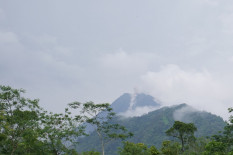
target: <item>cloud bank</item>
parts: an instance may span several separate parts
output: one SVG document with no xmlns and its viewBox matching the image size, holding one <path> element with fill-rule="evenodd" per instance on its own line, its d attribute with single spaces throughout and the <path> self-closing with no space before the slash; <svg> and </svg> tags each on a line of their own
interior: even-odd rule
<svg viewBox="0 0 233 155">
<path fill-rule="evenodd" d="M 233 97 L 229 92 L 233 91 L 232 85 L 233 83 L 230 81 L 222 81 L 217 77 L 213 76 L 211 73 L 206 70 L 201 71 L 189 70 L 184 70 L 180 67 L 174 64 L 170 64 L 165 66 L 164 66 L 157 72 L 149 72 L 142 76 L 143 89 L 146 90 L 156 98 L 157 98 L 165 105 L 171 105 L 183 103 L 186 103 L 196 108 L 203 110 L 210 111 L 214 113 L 222 116 L 226 119 L 228 115 L 227 110 L 228 107 L 232 106 Z"/>
<path fill-rule="evenodd" d="M 63 109 L 67 103 L 77 100 L 83 102 L 92 100 L 97 103 L 112 102 L 122 94 L 128 92 L 132 92 L 133 88 L 137 88 L 141 92 L 147 92 L 157 98 L 165 105 L 179 104 L 184 102 L 198 108 L 206 110 L 226 117 L 228 107 L 232 106 L 233 100 L 231 96 L 233 89 L 233 48 L 232 44 L 233 36 L 233 1 L 204 0 L 178 1 L 157 1 L 151 0 L 145 1 L 135 0 L 101 1 L 82 1 L 72 0 L 68 3 L 62 0 L 38 1 L 34 2 L 25 0 L 15 1 L 13 6 L 11 1 L 0 0 L 0 83 L 9 86 L 26 89 L 30 98 L 41 98 L 41 105 L 52 110 Z"/>
<path fill-rule="evenodd" d="M 118 115 L 125 117 L 135 117 L 144 115 L 149 113 L 150 112 L 155 110 L 159 108 L 158 107 L 148 106 L 145 106 L 141 107 L 137 107 L 134 109 L 130 109 L 123 113 L 119 113 Z"/>
</svg>

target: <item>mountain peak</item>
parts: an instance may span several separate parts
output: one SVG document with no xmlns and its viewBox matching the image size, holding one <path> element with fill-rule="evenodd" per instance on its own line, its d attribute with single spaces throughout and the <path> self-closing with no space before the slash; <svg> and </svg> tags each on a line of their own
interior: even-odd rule
<svg viewBox="0 0 233 155">
<path fill-rule="evenodd" d="M 112 107 L 114 112 L 121 115 L 128 116 L 139 116 L 149 112 L 156 109 L 160 107 L 160 103 L 159 105 L 158 101 L 155 101 L 154 97 L 151 96 L 143 93 L 135 93 L 133 94 L 125 93 L 122 95 L 113 102 L 111 106 Z"/>
<path fill-rule="evenodd" d="M 131 99 L 131 95 L 129 93 L 125 93 L 122 95 L 114 101 L 111 105 L 111 108 L 112 106 L 114 112 L 117 113 L 119 113 L 127 111 L 127 110 L 130 106 Z"/>
</svg>

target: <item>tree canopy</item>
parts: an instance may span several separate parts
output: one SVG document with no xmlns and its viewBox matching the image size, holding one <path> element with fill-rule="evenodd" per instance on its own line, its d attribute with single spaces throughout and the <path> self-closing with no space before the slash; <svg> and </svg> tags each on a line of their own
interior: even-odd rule
<svg viewBox="0 0 233 155">
<path fill-rule="evenodd" d="M 166 134 L 169 136 L 171 136 L 179 139 L 181 143 L 182 147 L 182 151 L 184 151 L 184 146 L 189 142 L 195 140 L 194 133 L 194 132 L 198 130 L 197 129 L 193 123 L 186 123 L 178 121 L 175 121 L 172 127 L 166 131 Z"/>
<path fill-rule="evenodd" d="M 84 116 L 83 117 L 85 118 L 85 122 L 94 126 L 95 130 L 98 135 L 101 144 L 102 152 L 103 155 L 105 154 L 105 145 L 111 141 L 114 140 L 119 139 L 123 140 L 129 137 L 133 136 L 133 134 L 132 133 L 127 131 L 127 129 L 123 126 L 113 122 L 110 122 L 115 115 L 115 113 L 111 111 L 113 110 L 108 103 L 100 104 L 95 104 L 92 102 L 88 102 L 83 104 L 78 102 L 75 102 L 68 105 L 72 108 L 76 109 L 80 108 L 81 105 L 82 109 L 81 112 Z"/>
<path fill-rule="evenodd" d="M 50 153 L 55 155 L 73 151 L 69 146 L 67 142 L 73 143 L 75 142 L 73 138 L 84 134 L 82 125 L 78 129 L 76 125 L 80 123 L 80 119 L 74 118 L 71 117 L 71 113 L 67 108 L 64 113 L 55 113 L 44 111 L 39 105 L 39 100 L 37 99 L 32 100 L 25 98 L 22 96 L 25 91 L 21 89 L 14 89 L 8 86 L 0 86 L 0 148 L 0 154 L 46 154 Z"/>
</svg>

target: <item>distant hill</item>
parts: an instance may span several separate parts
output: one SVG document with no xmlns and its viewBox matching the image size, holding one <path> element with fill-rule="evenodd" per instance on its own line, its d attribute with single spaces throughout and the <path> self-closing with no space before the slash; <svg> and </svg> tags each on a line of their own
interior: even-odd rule
<svg viewBox="0 0 233 155">
<path fill-rule="evenodd" d="M 221 117 L 212 114 L 207 112 L 202 111 L 198 111 L 194 109 L 186 104 L 180 104 L 180 105 L 168 107 L 164 107 L 156 110 L 144 115 L 137 117 L 130 117 L 128 118 L 117 116 L 113 121 L 125 126 L 128 130 L 134 133 L 134 136 L 127 141 L 138 143 L 140 142 L 149 145 L 147 146 L 154 145 L 159 149 L 161 144 L 163 140 L 168 140 L 171 138 L 166 136 L 165 131 L 170 128 L 173 124 L 175 120 L 179 120 L 185 122 L 190 122 L 194 123 L 198 130 L 195 135 L 198 137 L 205 136 L 210 136 L 218 133 L 218 131 L 222 130 L 225 125 L 225 123 Z M 92 132 L 90 136 L 79 139 L 79 144 L 77 147 L 77 151 L 81 151 L 92 150 L 92 149 L 100 151 L 100 143 L 96 133 Z M 123 145 L 118 140 L 106 145 L 106 154 L 114 155 L 117 151 L 117 148 Z M 127 94 L 123 98 L 127 99 Z"/>
</svg>

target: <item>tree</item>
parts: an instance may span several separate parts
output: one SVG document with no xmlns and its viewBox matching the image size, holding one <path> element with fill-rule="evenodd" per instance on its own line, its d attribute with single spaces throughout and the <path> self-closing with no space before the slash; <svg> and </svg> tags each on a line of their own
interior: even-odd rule
<svg viewBox="0 0 233 155">
<path fill-rule="evenodd" d="M 116 113 L 112 112 L 112 109 L 108 103 L 100 104 L 95 104 L 92 102 L 88 102 L 83 104 L 78 102 L 74 102 L 68 105 L 74 109 L 78 109 L 82 107 L 81 113 L 82 113 L 84 118 L 85 118 L 86 123 L 88 123 L 94 126 L 95 130 L 98 135 L 101 145 L 102 151 L 102 155 L 106 154 L 105 153 L 105 145 L 111 141 L 114 140 L 119 139 L 123 140 L 129 137 L 133 136 L 133 134 L 132 133 L 127 131 L 125 127 L 120 125 L 116 123 L 113 123 L 112 120 Z"/>
<path fill-rule="evenodd" d="M 100 153 L 95 151 L 85 151 L 87 152 L 82 152 L 81 155 L 100 155 Z"/>
<path fill-rule="evenodd" d="M 169 155 L 179 155 L 180 153 L 180 149 L 181 147 L 179 143 L 175 142 L 167 141 L 163 141 L 161 150 L 162 154 Z"/>
<path fill-rule="evenodd" d="M 61 154 L 74 152 L 74 149 L 70 147 L 76 142 L 76 138 L 82 135 L 85 135 L 84 131 L 84 127 L 79 125 L 78 124 L 82 122 L 80 117 L 78 117 L 72 118 L 71 113 L 67 107 L 64 114 L 62 113 L 51 113 L 53 112 L 47 113 L 48 112 L 41 113 L 41 121 L 43 124 L 43 128 L 40 130 L 41 138 L 46 145 L 47 149 L 52 153 L 56 155 Z"/>
<path fill-rule="evenodd" d="M 149 149 L 150 154 L 153 155 L 159 155 L 160 153 L 155 146 L 151 146 Z"/>
<path fill-rule="evenodd" d="M 207 144 L 206 144 L 204 153 L 202 154 L 207 155 L 224 155 L 226 154 L 225 149 L 226 151 L 226 144 L 222 143 L 223 142 L 212 141 L 210 142 Z"/>
<path fill-rule="evenodd" d="M 123 148 L 119 148 L 119 152 L 118 150 L 119 155 L 156 155 L 160 154 L 158 150 L 157 150 L 155 146 L 151 146 L 149 149 L 145 144 L 141 143 L 137 143 L 137 144 L 131 142 L 125 141 L 127 142 L 123 142 Z"/>
<path fill-rule="evenodd" d="M 1 122 L 0 131 L 0 138 L 1 136 L 0 145 L 0 149 L 1 153 L 6 154 L 16 154 L 41 152 L 38 146 L 42 145 L 38 138 L 39 136 L 38 132 L 40 127 L 39 126 L 39 115 L 41 108 L 38 104 L 39 99 L 32 100 L 21 97 L 21 94 L 25 92 L 24 90 L 20 89 L 13 89 L 8 86 L 0 86 L 0 124 Z"/>
<path fill-rule="evenodd" d="M 181 149 L 183 153 L 184 151 L 184 149 L 185 145 L 191 141 L 195 140 L 194 133 L 197 129 L 194 125 L 193 123 L 184 123 L 179 121 L 175 121 L 173 125 L 173 127 L 172 127 L 166 131 L 166 134 L 169 136 L 171 136 L 179 139 L 181 143 L 182 147 Z"/>
<path fill-rule="evenodd" d="M 194 141 L 195 142 L 190 143 L 188 147 L 183 153 L 183 155 L 199 155 L 203 153 L 206 149 L 205 147 L 210 141 L 209 139 L 202 137 L 198 138 Z"/>
<path fill-rule="evenodd" d="M 69 109 L 65 109 L 65 113 L 57 114 L 49 113 L 43 110 L 39 105 L 39 100 L 37 99 L 33 100 L 22 97 L 22 95 L 25 91 L 21 89 L 14 89 L 9 86 L 0 86 L 0 154 L 56 154 L 54 155 L 75 152 L 68 144 L 68 142 L 73 142 L 76 137 L 81 135 L 84 133 L 84 129 L 81 125 L 77 127 L 78 123 L 82 120 L 80 116 L 76 116 L 75 118 L 72 118 Z"/>
<path fill-rule="evenodd" d="M 219 132 L 222 134 L 217 135 L 213 135 L 212 138 L 213 141 L 212 142 L 209 146 L 211 146 L 211 144 L 218 144 L 218 146 L 223 145 L 226 147 L 222 147 L 222 146 L 219 148 L 225 148 L 226 153 L 227 152 L 229 152 L 233 153 L 233 118 L 232 114 L 229 118 L 229 122 L 228 120 L 226 127 L 225 125 L 223 132 Z M 230 114 L 233 110 L 233 108 L 230 108 L 228 110 Z"/>
</svg>

